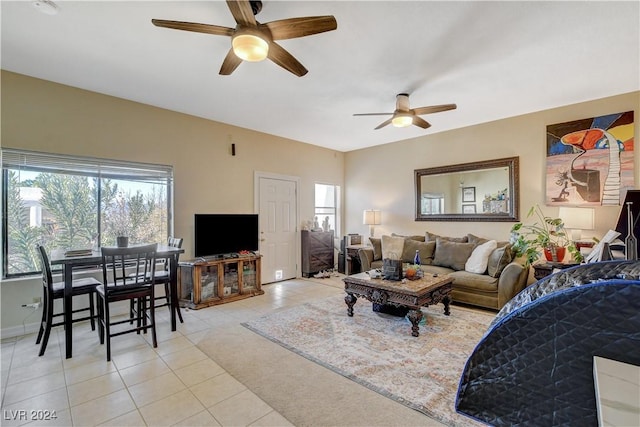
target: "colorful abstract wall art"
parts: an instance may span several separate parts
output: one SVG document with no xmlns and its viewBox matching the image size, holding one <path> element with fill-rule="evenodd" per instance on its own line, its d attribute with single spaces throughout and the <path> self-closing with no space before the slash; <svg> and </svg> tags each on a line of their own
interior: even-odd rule
<svg viewBox="0 0 640 427">
<path fill-rule="evenodd" d="M 552 206 L 581 206 L 620 205 L 627 189 L 634 189 L 634 111 L 619 113 L 551 125 L 547 126 L 546 196 L 546 204 Z"/>
</svg>

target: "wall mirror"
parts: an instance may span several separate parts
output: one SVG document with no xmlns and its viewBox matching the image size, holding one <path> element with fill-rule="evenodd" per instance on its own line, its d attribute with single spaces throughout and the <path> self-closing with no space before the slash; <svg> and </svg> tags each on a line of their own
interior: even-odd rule
<svg viewBox="0 0 640 427">
<path fill-rule="evenodd" d="M 416 208 L 416 221 L 492 221 L 517 222 L 519 218 L 519 168 L 518 157 L 506 158 L 415 170 Z"/>
</svg>

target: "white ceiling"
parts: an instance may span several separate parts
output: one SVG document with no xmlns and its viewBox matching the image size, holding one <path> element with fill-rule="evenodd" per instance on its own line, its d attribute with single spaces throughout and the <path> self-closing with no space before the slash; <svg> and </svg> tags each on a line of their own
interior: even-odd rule
<svg viewBox="0 0 640 427">
<path fill-rule="evenodd" d="M 606 2 L 342 1 L 264 1 L 258 22 L 305 16 L 334 15 L 339 25 L 335 31 L 278 42 L 310 70 L 300 79 L 269 61 L 241 64 L 230 77 L 217 74 L 230 45 L 230 38 L 161 28 L 151 25 L 152 18 L 197 22 L 234 27 L 235 23 L 224 1 L 58 1 L 59 14 L 52 16 L 38 12 L 29 1 L 1 1 L 1 63 L 2 69 L 342 151 L 348 151 L 623 93 L 640 90 L 640 2 Z M 393 112 L 396 93 L 409 92 L 412 107 L 456 102 L 458 109 L 424 116 L 432 125 L 430 129 L 389 127 L 373 130 L 386 116 L 352 117 L 353 113 Z"/>
</svg>

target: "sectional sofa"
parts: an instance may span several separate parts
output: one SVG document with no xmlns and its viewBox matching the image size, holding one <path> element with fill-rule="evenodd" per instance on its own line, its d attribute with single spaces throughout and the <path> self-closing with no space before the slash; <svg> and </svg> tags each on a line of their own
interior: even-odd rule
<svg viewBox="0 0 640 427">
<path fill-rule="evenodd" d="M 501 242 L 479 237 L 471 234 L 461 237 L 445 237 L 426 232 L 425 235 L 405 236 L 394 234 L 377 238 L 370 238 L 370 247 L 360 249 L 358 253 L 363 271 L 382 268 L 383 258 L 398 258 L 404 262 L 413 264 L 416 251 L 420 254 L 421 268 L 425 274 L 448 274 L 454 278 L 451 297 L 454 302 L 464 303 L 496 310 L 500 309 L 526 286 L 529 273 L 529 268 L 513 258 L 510 242 Z"/>
</svg>

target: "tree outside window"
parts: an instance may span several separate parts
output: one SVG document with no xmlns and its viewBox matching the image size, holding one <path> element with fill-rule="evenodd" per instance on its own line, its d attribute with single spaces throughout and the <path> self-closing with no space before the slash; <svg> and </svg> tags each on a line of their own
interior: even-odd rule
<svg viewBox="0 0 640 427">
<path fill-rule="evenodd" d="M 51 172 L 49 167 L 39 167 L 23 168 L 4 165 L 3 170 L 3 190 L 5 222 L 3 229 L 3 277 L 31 274 L 38 271 L 36 244 L 43 244 L 49 252 L 55 249 L 65 250 L 95 248 L 101 246 L 115 246 L 117 235 L 128 235 L 130 244 L 157 242 L 165 242 L 169 234 L 171 175 L 164 179 L 141 179 L 135 176 L 110 178 L 102 176 L 98 173 L 77 173 L 61 171 Z"/>
</svg>

